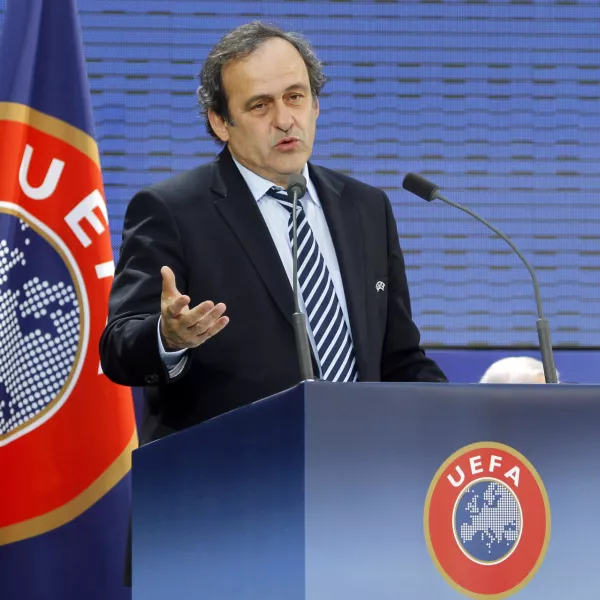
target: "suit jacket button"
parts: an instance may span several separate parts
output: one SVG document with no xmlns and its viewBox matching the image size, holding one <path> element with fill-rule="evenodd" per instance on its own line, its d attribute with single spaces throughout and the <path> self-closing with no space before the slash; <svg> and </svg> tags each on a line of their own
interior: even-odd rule
<svg viewBox="0 0 600 600">
<path fill-rule="evenodd" d="M 150 385 L 155 384 L 159 381 L 159 376 L 156 374 L 145 375 L 145 382 Z"/>
</svg>

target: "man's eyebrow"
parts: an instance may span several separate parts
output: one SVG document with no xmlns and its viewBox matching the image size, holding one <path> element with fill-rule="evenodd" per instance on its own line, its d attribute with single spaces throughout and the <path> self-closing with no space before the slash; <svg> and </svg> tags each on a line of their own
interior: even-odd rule
<svg viewBox="0 0 600 600">
<path fill-rule="evenodd" d="M 256 102 L 260 100 L 269 100 L 273 99 L 273 96 L 269 94 L 258 94 L 249 98 L 244 104 L 245 108 L 248 108 Z M 309 88 L 303 83 L 294 83 L 286 88 L 283 93 L 297 89 L 305 91 Z"/>
</svg>

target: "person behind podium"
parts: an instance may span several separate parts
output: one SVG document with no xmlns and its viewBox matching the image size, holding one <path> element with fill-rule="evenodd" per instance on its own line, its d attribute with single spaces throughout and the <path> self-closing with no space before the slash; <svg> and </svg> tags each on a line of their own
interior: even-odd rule
<svg viewBox="0 0 600 600">
<path fill-rule="evenodd" d="M 320 62 L 304 38 L 255 21 L 231 31 L 218 42 L 204 63 L 198 95 L 209 132 L 223 148 L 213 161 L 146 188 L 133 196 L 125 215 L 122 246 L 109 301 L 109 318 L 100 342 L 101 368 L 112 381 L 129 386 L 144 386 L 146 403 L 139 439 L 143 444 L 296 385 L 301 378 L 291 319 L 294 309 L 291 281 L 292 257 L 288 231 L 291 215 L 285 190 L 290 174 L 302 173 L 308 184 L 299 212 L 299 301 L 305 313 L 315 375 L 329 381 L 379 381 L 446 382 L 443 372 L 420 348 L 420 333 L 412 318 L 405 268 L 391 205 L 385 193 L 349 177 L 309 162 L 320 108 L 318 97 L 325 81 Z"/>
<path fill-rule="evenodd" d="M 513 384 L 545 384 L 546 381 L 542 362 L 534 358 L 522 356 L 514 356 L 501 359 L 491 364 L 480 380 L 480 383 Z"/>
</svg>

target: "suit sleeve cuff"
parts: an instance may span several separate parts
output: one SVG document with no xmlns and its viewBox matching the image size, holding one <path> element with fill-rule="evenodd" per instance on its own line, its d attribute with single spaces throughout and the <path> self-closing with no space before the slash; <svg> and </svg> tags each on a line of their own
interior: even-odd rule
<svg viewBox="0 0 600 600">
<path fill-rule="evenodd" d="M 158 345 L 160 357 L 168 372 L 170 378 L 174 378 L 181 374 L 187 362 L 188 354 L 186 349 L 175 351 L 167 351 L 164 347 L 160 333 L 161 317 L 159 317 L 157 329 L 157 333 Z"/>
</svg>

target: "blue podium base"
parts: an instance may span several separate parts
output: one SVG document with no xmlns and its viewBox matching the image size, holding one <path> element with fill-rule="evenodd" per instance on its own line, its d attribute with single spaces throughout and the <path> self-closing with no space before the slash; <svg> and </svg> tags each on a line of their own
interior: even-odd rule
<svg viewBox="0 0 600 600">
<path fill-rule="evenodd" d="M 600 388 L 589 386 L 469 386 L 434 384 L 336 384 L 312 381 L 136 450 L 133 465 L 133 570 L 134 600 L 170 599 L 235 600 L 399 600 L 440 600 L 461 598 L 456 587 L 435 564 L 426 542 L 424 512 L 430 486 L 442 464 L 457 450 L 482 441 L 506 445 L 530 461 L 546 489 L 551 509 L 552 530 L 546 556 L 517 597 L 524 600 L 600 597 L 597 541 L 600 537 Z M 527 498 L 519 497 L 524 519 L 519 536 L 522 553 L 534 534 Z M 508 467 L 488 476 L 506 479 Z M 486 593 L 470 597 L 500 598 Z"/>
</svg>

